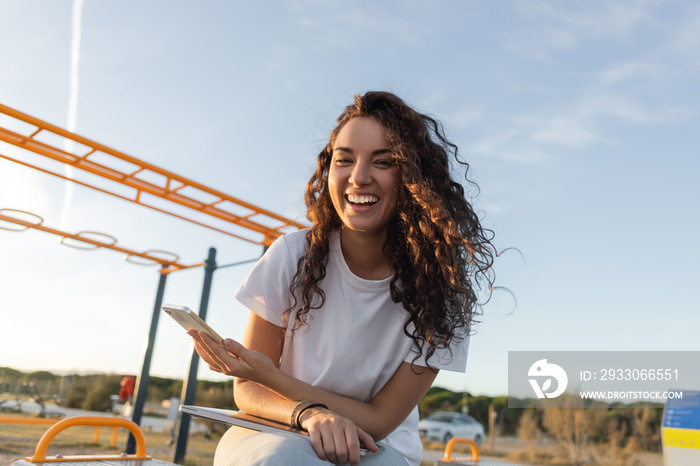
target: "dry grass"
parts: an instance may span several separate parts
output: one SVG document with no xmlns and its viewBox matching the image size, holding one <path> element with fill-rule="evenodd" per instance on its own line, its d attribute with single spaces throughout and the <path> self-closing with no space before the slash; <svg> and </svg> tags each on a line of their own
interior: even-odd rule
<svg viewBox="0 0 700 466">
<path fill-rule="evenodd" d="M 494 451 L 490 451 L 488 447 L 488 438 L 481 447 L 480 452 L 482 458 L 502 461 L 541 466 L 545 465 L 562 466 L 572 466 L 573 464 L 567 457 L 566 452 L 557 444 L 550 443 L 546 444 L 539 444 L 535 442 L 524 442 L 514 438 L 496 438 Z M 598 466 L 663 466 L 663 456 L 657 452 L 644 452 L 640 451 L 632 452 L 622 461 L 617 457 L 613 459 L 609 458 L 609 449 L 604 445 L 591 445 L 592 449 L 598 451 L 595 460 L 585 463 Z M 442 452 L 446 444 L 439 442 L 431 442 L 423 440 L 424 449 Z M 454 450 L 455 453 L 469 453 L 467 445 L 457 445 Z M 433 466 L 434 462 L 423 461 L 420 466 Z M 604 451 L 607 455 L 600 453 Z"/>
<path fill-rule="evenodd" d="M 115 448 L 110 447 L 112 432 L 111 428 L 102 428 L 98 445 L 93 445 L 94 427 L 77 427 L 66 429 L 52 441 L 47 454 L 54 455 L 61 453 L 65 455 L 117 454 L 123 451 L 127 440 L 127 433 L 121 428 Z M 37 442 L 49 426 L 45 425 L 31 425 L 8 423 L 0 423 L 0 465 L 11 465 L 14 461 L 33 455 Z M 489 452 L 485 444 L 481 453 L 491 457 L 496 457 L 525 464 L 549 464 L 563 466 L 571 463 L 557 457 L 556 446 L 538 446 L 531 449 L 520 443 L 502 442 L 497 438 L 495 452 Z M 193 434 L 189 439 L 185 464 L 189 466 L 207 466 L 212 464 L 214 452 L 218 443 L 219 437 L 207 438 L 201 434 Z M 148 454 L 157 459 L 172 462 L 174 457 L 175 445 L 165 445 L 171 439 L 167 433 L 148 431 L 145 434 Z M 661 455 L 657 453 L 638 453 L 626 464 L 642 466 L 661 466 L 663 462 Z M 444 451 L 445 444 L 436 442 L 423 442 L 426 450 Z M 458 445 L 455 449 L 455 453 L 468 453 L 467 445 Z M 429 462 L 423 462 L 424 465 L 433 465 Z"/>
<path fill-rule="evenodd" d="M 102 428 L 100 432 L 99 445 L 93 445 L 94 433 L 94 427 L 88 427 L 76 426 L 63 431 L 56 436 L 49 447 L 47 455 L 55 455 L 60 453 L 66 455 L 88 455 L 93 454 L 106 455 L 119 454 L 125 449 L 128 433 L 120 428 L 117 440 L 116 447 L 111 447 L 112 428 Z M 32 425 L 8 423 L 0 423 L 0 464 L 11 465 L 14 461 L 33 455 L 36 445 L 43 434 L 50 426 L 44 425 Z M 207 438 L 200 433 L 189 436 L 186 460 L 185 464 L 191 466 L 212 465 L 214 453 L 218 442 L 219 438 Z M 167 433 L 159 432 L 145 432 L 147 453 L 157 459 L 173 462 L 175 446 L 165 444 L 171 439 Z"/>
</svg>

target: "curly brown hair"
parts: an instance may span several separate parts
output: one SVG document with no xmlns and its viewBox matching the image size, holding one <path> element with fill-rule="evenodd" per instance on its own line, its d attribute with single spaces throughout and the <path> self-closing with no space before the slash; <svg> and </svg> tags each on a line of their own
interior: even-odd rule
<svg viewBox="0 0 700 466">
<path fill-rule="evenodd" d="M 319 308 L 326 299 L 321 284 L 325 276 L 331 233 L 342 226 L 331 200 L 328 185 L 328 178 L 334 143 L 343 126 L 354 117 L 372 118 L 382 124 L 385 129 L 392 159 L 400 174 L 399 198 L 395 214 L 390 224 L 384 251 L 391 261 L 395 274 L 391 282 L 391 296 L 393 301 L 401 304 L 408 314 L 403 331 L 413 339 L 419 350 L 426 341 L 426 362 L 439 349 L 448 348 L 469 333 L 480 308 L 477 290 L 491 290 L 494 278 L 492 268 L 495 250 L 491 243 L 493 232 L 484 228 L 465 195 L 464 186 L 450 177 L 451 159 L 464 169 L 464 178 L 468 184 L 477 188 L 476 184 L 467 179 L 468 164 L 458 156 L 457 146 L 447 140 L 441 124 L 433 118 L 417 112 L 392 93 L 373 91 L 356 97 L 340 116 L 327 145 L 318 155 L 316 171 L 308 182 L 304 198 L 312 226 L 306 236 L 307 244 L 305 255 L 299 259 L 296 274 L 290 286 L 291 305 L 286 314 L 287 318 L 296 309 L 294 329 L 308 324 L 310 310 Z"/>
</svg>

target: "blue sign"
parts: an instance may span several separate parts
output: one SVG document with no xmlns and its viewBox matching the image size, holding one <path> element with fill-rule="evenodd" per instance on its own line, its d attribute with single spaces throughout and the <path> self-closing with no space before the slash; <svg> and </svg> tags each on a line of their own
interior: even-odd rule
<svg viewBox="0 0 700 466">
<path fill-rule="evenodd" d="M 700 391 L 696 391 L 682 390 L 683 398 L 668 398 L 664 414 L 663 427 L 700 430 Z"/>
</svg>

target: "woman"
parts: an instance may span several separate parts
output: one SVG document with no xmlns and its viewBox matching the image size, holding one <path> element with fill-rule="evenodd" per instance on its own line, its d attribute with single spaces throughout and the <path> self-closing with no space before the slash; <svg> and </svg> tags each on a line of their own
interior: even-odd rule
<svg viewBox="0 0 700 466">
<path fill-rule="evenodd" d="M 243 435 L 239 429 L 230 429 L 219 444 L 214 464 L 359 464 L 362 449 L 379 453 L 362 457 L 362 464 L 420 464 L 422 449 L 417 430 L 418 406 L 440 369 L 465 371 L 469 332 L 478 306 L 476 290 L 491 287 L 492 246 L 490 233 L 482 227 L 465 195 L 462 185 L 450 177 L 450 158 L 466 167 L 436 121 L 413 110 L 394 94 L 369 91 L 345 109 L 324 150 L 319 154 L 317 168 L 307 186 L 305 199 L 312 228 L 282 236 L 270 247 L 235 296 L 251 310 L 242 344 L 227 339 L 224 348 L 205 336 L 192 332 L 197 351 L 213 370 L 237 377 L 234 392 L 236 404 L 245 412 L 307 429 L 311 440 L 257 434 Z"/>
</svg>

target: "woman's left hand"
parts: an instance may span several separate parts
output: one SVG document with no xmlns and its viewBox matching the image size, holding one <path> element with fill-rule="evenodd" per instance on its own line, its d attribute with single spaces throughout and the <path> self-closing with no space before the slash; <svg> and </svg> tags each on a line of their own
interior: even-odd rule
<svg viewBox="0 0 700 466">
<path fill-rule="evenodd" d="M 235 377 L 239 377 L 259 383 L 264 384 L 264 376 L 273 373 L 277 368 L 270 358 L 261 352 L 249 350 L 239 343 L 231 339 L 225 339 L 223 346 L 204 333 L 191 330 L 187 333 L 194 339 L 195 349 L 199 355 L 208 365 L 211 370 Z"/>
<path fill-rule="evenodd" d="M 358 427 L 350 420 L 326 409 L 315 408 L 305 412 L 300 420 L 301 427 L 308 431 L 313 449 L 320 459 L 334 463 L 344 464 L 348 463 L 352 466 L 358 465 L 360 460 L 360 448 L 363 447 L 373 452 L 377 452 L 378 448 L 371 436 Z"/>
</svg>

